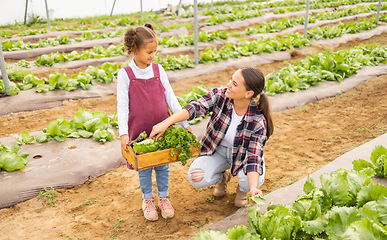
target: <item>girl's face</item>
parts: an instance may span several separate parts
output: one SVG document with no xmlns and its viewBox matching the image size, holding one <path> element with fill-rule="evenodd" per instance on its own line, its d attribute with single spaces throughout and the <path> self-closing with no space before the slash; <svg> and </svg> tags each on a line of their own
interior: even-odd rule
<svg viewBox="0 0 387 240">
<path fill-rule="evenodd" d="M 143 69 L 149 66 L 152 62 L 154 57 L 155 57 L 157 50 L 158 44 L 157 40 L 153 40 L 150 42 L 146 43 L 139 49 L 134 52 L 135 58 L 134 56 L 134 60 L 137 66 L 141 69 Z"/>
<path fill-rule="evenodd" d="M 254 92 L 250 90 L 251 91 L 246 90 L 245 83 L 241 70 L 239 68 L 232 76 L 230 80 L 227 85 L 228 88 L 225 96 L 231 99 L 245 99 L 251 98 Z"/>
</svg>

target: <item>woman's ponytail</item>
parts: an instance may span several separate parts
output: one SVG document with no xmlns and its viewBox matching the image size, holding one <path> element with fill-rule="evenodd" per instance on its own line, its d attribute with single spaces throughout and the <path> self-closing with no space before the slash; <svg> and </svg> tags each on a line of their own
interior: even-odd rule
<svg viewBox="0 0 387 240">
<path fill-rule="evenodd" d="M 263 94 L 260 94 L 258 102 L 258 108 L 259 110 L 265 117 L 267 125 L 267 137 L 269 138 L 272 134 L 274 130 L 274 127 L 272 119 L 271 114 L 270 106 L 268 97 L 265 93 L 261 93 Z"/>
<path fill-rule="evenodd" d="M 241 70 L 243 78 L 244 78 L 245 82 L 245 86 L 247 90 L 251 90 L 254 91 L 253 99 L 259 95 L 259 99 L 257 105 L 258 105 L 258 109 L 264 116 L 266 120 L 267 126 L 267 137 L 269 138 L 272 134 L 274 130 L 274 127 L 273 122 L 271 117 L 271 113 L 269 101 L 268 96 L 263 92 L 265 85 L 265 78 L 263 74 L 259 69 L 251 68 L 242 68 Z"/>
</svg>

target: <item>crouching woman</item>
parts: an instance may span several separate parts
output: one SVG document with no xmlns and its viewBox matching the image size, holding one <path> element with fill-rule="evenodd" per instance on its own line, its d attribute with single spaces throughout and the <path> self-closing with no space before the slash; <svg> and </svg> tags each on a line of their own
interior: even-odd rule
<svg viewBox="0 0 387 240">
<path fill-rule="evenodd" d="M 188 174 L 188 179 L 192 186 L 199 188 L 215 185 L 214 196 L 218 197 L 225 196 L 227 189 L 227 184 L 232 176 L 238 176 L 238 186 L 236 190 L 235 206 L 240 207 L 248 204 L 247 192 L 254 196 L 262 193 L 259 187 L 264 183 L 265 167 L 263 155 L 263 147 L 273 131 L 273 123 L 271 118 L 268 97 L 264 94 L 265 79 L 263 74 L 260 70 L 252 68 L 240 68 L 233 74 L 226 87 L 216 88 L 196 101 L 192 101 L 182 109 L 153 127 L 150 137 L 160 138 L 167 128 L 174 123 L 212 113 L 204 135 L 201 141 L 202 145 L 201 154 L 191 164 Z"/>
</svg>

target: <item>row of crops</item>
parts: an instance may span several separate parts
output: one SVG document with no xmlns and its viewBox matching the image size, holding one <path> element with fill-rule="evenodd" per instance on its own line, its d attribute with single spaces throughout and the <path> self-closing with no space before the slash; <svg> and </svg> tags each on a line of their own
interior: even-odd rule
<svg viewBox="0 0 387 240">
<path fill-rule="evenodd" d="M 226 21 L 244 20 L 252 17 L 261 16 L 265 13 L 260 13 L 261 10 L 276 8 L 272 13 L 279 14 L 289 11 L 297 11 L 304 10 L 306 1 L 301 0 L 299 1 L 291 1 L 278 1 L 256 4 L 257 1 L 230 1 L 226 3 L 232 6 L 222 7 L 218 7 L 214 9 L 208 9 L 208 4 L 198 4 L 203 10 L 198 13 L 204 16 L 212 16 L 212 20 L 208 20 L 207 25 L 212 25 L 222 23 L 225 21 L 225 17 L 221 16 L 217 19 L 216 15 L 230 14 L 226 17 Z M 103 20 L 96 23 L 96 22 L 90 19 L 82 19 L 79 23 L 80 27 L 57 27 L 53 28 L 53 31 L 83 31 L 108 28 L 120 26 L 125 27 L 144 24 L 144 21 L 132 19 L 128 17 L 124 17 L 114 20 Z M 343 6 L 367 2 L 368 3 L 375 3 L 375 0 L 341 0 L 339 1 L 333 0 L 331 1 L 325 1 L 322 3 L 311 3 L 310 9 L 319 9 L 331 7 L 333 8 Z M 0 37 L 5 38 L 11 38 L 14 36 L 20 36 L 18 37 L 47 33 L 47 29 L 39 30 L 33 30 L 29 29 L 14 35 L 11 31 L 0 30 Z M 156 24 L 156 28 L 160 31 L 168 31 L 179 26 L 167 26 L 160 24 Z M 150 20 L 154 20 L 157 22 L 158 18 L 157 14 L 149 16 Z M 86 24 L 90 24 L 95 23 L 92 27 L 85 26 Z M 218 4 L 225 5 L 224 1 Z M 185 17 L 192 17 L 192 15 L 186 15 Z M 175 15 L 171 18 L 175 19 Z M 256 13 L 249 13 L 252 11 Z"/>
<path fill-rule="evenodd" d="M 3 51 L 8 51 L 25 50 L 51 46 L 55 46 L 67 44 L 71 44 L 72 42 L 69 36 L 63 35 L 56 38 L 40 39 L 38 43 L 32 43 L 28 42 L 26 43 L 21 39 L 15 42 L 11 40 L 2 42 Z M 266 33 L 279 32 L 297 25 L 303 25 L 305 22 L 305 16 L 298 16 L 300 17 L 290 19 L 286 18 L 276 21 L 265 22 L 261 23 L 259 27 L 250 27 L 246 28 L 245 32 L 239 33 L 240 34 L 250 35 L 260 33 Z M 374 5 L 366 5 L 352 8 L 347 8 L 338 11 L 318 13 L 309 17 L 309 23 L 313 23 L 317 21 L 338 19 L 343 17 L 357 15 L 364 13 L 376 12 L 378 8 Z M 182 35 L 178 37 L 173 37 L 159 38 L 159 44 L 165 47 L 176 47 L 194 45 L 194 36 L 192 35 Z M 114 31 L 99 33 L 83 32 L 81 36 L 73 40 L 79 42 L 81 41 L 117 37 L 123 36 L 125 29 L 120 29 Z M 230 35 L 225 31 L 216 31 L 212 33 L 209 33 L 204 30 L 198 34 L 199 42 L 207 42 L 222 39 L 227 39 Z M 386 21 L 386 15 L 382 15 L 379 21 Z M 387 10 L 387 5 L 383 3 L 381 10 Z M 319 31 L 319 29 L 315 27 L 314 31 Z M 308 37 L 310 38 L 314 37 L 313 35 Z"/>
<path fill-rule="evenodd" d="M 208 63 L 225 60 L 229 58 L 236 58 L 264 52 L 271 53 L 277 51 L 283 51 L 289 49 L 297 48 L 310 45 L 309 38 L 322 39 L 332 38 L 341 36 L 346 33 L 351 34 L 374 28 L 378 25 L 373 18 L 370 19 L 363 19 L 356 23 L 341 23 L 334 27 L 319 27 L 308 30 L 308 38 L 304 38 L 297 34 L 286 35 L 280 38 L 278 37 L 265 39 L 261 37 L 256 40 L 250 42 L 246 40 L 240 41 L 236 44 L 225 43 L 227 44 L 219 49 L 220 50 L 208 48 L 204 51 L 200 52 L 200 63 Z M 80 54 L 75 51 L 68 54 L 62 53 L 55 53 L 41 56 L 35 61 L 35 65 L 53 66 L 56 63 L 79 60 L 83 59 L 109 57 L 114 56 L 120 56 L 124 54 L 123 44 L 116 46 L 112 45 L 105 50 L 102 46 L 97 46 L 90 50 L 85 51 Z M 155 62 L 161 63 L 165 69 L 170 70 L 183 69 L 189 67 L 194 67 L 193 60 L 187 56 L 181 55 L 180 57 L 168 56 L 163 58 L 159 55 L 155 58 Z M 30 83 L 31 79 L 31 74 L 18 73 L 17 70 L 10 74 L 10 78 L 19 81 L 23 81 L 23 84 L 19 84 L 19 88 L 23 90 L 29 89 L 22 86 Z M 16 64 L 25 67 L 30 67 L 30 63 L 23 60 Z M 17 94 L 18 90 L 15 84 L 11 85 L 11 94 Z M 103 79 L 105 75 L 112 76 L 109 72 L 104 73 L 99 70 L 101 76 L 95 79 Z M 43 92 L 50 90 L 50 88 L 40 88 L 36 91 Z M 90 77 L 95 77 L 97 74 L 89 74 L 88 81 L 90 83 Z M 1 82 L 0 83 L 0 91 L 4 92 Z M 282 91 L 267 91 L 271 93 L 283 92 Z M 75 90 L 74 86 L 68 89 Z M 97 68 L 106 69 L 103 66 Z M 81 87 L 84 89 L 88 89 L 88 87 Z M 51 90 L 56 88 L 51 86 Z M 111 78 L 107 82 L 111 82 Z M 385 16 L 382 20 L 386 19 Z"/>
</svg>

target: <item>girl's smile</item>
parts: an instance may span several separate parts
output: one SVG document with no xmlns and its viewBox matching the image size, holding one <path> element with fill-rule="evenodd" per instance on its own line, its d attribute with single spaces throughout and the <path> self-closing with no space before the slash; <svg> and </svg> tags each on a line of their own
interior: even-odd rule
<svg viewBox="0 0 387 240">
<path fill-rule="evenodd" d="M 140 49 L 134 52 L 135 55 L 134 60 L 137 66 L 141 69 L 143 69 L 149 66 L 152 62 L 157 52 L 158 42 L 156 41 L 151 41 L 142 46 Z"/>
</svg>

